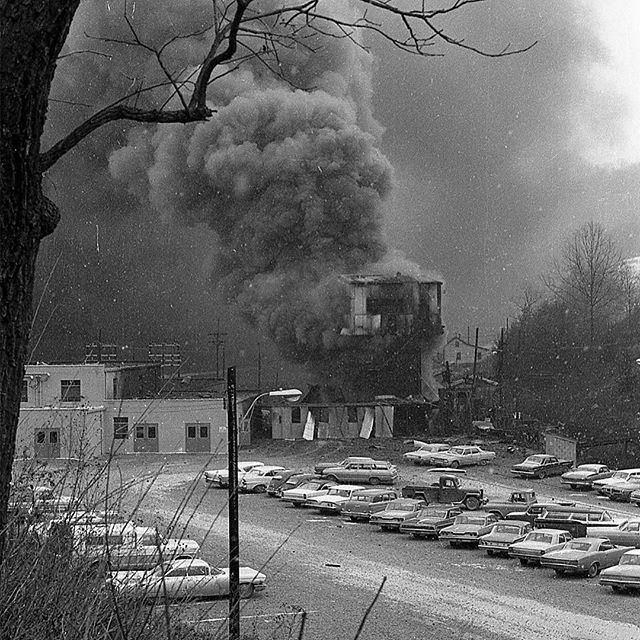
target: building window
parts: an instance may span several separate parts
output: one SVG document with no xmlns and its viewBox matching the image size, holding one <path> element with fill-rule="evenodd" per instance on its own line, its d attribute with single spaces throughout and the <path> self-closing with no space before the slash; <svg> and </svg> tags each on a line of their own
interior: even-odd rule
<svg viewBox="0 0 640 640">
<path fill-rule="evenodd" d="M 194 439 L 196 438 L 196 425 L 194 424 L 188 424 L 187 427 L 187 438 Z"/>
<path fill-rule="evenodd" d="M 348 406 L 347 409 L 347 418 L 349 423 L 356 423 L 358 422 L 357 413 L 357 407 L 353 406 Z"/>
<path fill-rule="evenodd" d="M 28 382 L 25 378 L 22 382 L 21 401 L 22 402 L 28 402 Z"/>
<path fill-rule="evenodd" d="M 461 361 L 462 357 L 462 356 L 461 352 L 456 352 L 456 361 Z"/>
<path fill-rule="evenodd" d="M 301 411 L 300 407 L 292 407 L 291 412 L 291 422 L 294 423 L 301 423 Z"/>
<path fill-rule="evenodd" d="M 199 434 L 200 438 L 205 438 L 205 439 L 209 437 L 209 424 L 203 424 L 199 425 Z"/>
<path fill-rule="evenodd" d="M 129 422 L 127 417 L 113 417 L 114 439 L 127 439 L 129 435 Z"/>
<path fill-rule="evenodd" d="M 136 427 L 136 438 L 144 438 L 145 436 L 145 428 L 143 425 L 139 425 L 137 426 Z"/>
<path fill-rule="evenodd" d="M 157 429 L 156 425 L 152 424 L 148 424 L 150 425 L 147 425 L 147 438 L 150 439 L 156 439 L 157 437 Z"/>
<path fill-rule="evenodd" d="M 80 380 L 61 380 L 61 400 L 68 402 L 79 402 L 81 399 L 81 384 Z"/>
</svg>

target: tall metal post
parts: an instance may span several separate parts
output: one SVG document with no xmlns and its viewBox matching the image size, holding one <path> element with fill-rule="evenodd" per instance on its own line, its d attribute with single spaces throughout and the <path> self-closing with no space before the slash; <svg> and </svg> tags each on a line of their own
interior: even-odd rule
<svg viewBox="0 0 640 640">
<path fill-rule="evenodd" d="M 228 483 L 229 537 L 229 597 L 228 634 L 229 640 L 240 640 L 240 592 L 239 569 L 239 520 L 238 497 L 238 436 L 236 406 L 236 367 L 228 367 L 227 372 L 227 399 L 228 421 L 228 463 L 229 479 Z"/>
</svg>

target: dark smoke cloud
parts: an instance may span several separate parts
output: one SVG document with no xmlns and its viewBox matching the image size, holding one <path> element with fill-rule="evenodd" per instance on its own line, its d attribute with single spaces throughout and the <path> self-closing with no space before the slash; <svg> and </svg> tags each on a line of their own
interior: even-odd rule
<svg viewBox="0 0 640 640">
<path fill-rule="evenodd" d="M 48 176 L 49 191 L 64 213 L 60 229 L 43 244 L 40 265 L 42 299 L 34 330 L 37 358 L 79 359 L 83 344 L 102 332 L 103 339 L 143 344 L 152 340 L 179 340 L 200 363 L 211 366 L 207 335 L 221 318 L 230 358 L 255 355 L 255 343 L 272 336 L 288 356 L 309 360 L 320 349 L 332 349 L 345 304 L 334 275 L 380 259 L 387 272 L 441 272 L 447 282 L 443 302 L 447 324 L 453 331 L 479 325 L 497 331 L 522 281 L 538 272 L 564 234 L 587 218 L 603 219 L 632 253 L 637 251 L 638 167 L 597 168 L 581 154 L 576 122 L 604 136 L 615 134 L 622 103 L 614 96 L 599 98 L 588 82 L 588 67 L 605 56 L 595 33 L 598 24 L 581 3 L 534 0 L 523 2 L 489 2 L 465 9 L 454 26 L 468 40 L 493 49 L 540 40 L 532 53 L 493 61 L 450 48 L 444 57 L 421 60 L 400 54 L 379 41 L 372 41 L 377 62 L 344 40 L 333 41 L 314 54 L 302 47 L 282 57 L 283 70 L 305 94 L 249 65 L 217 82 L 212 98 L 220 113 L 210 124 L 187 127 L 141 128 L 119 123 L 98 132 L 65 158 Z M 114 38 L 128 37 L 121 19 L 121 2 L 83 1 L 69 41 L 68 51 L 102 50 L 114 58 L 88 53 L 66 57 L 59 63 L 47 139 L 54 140 L 76 122 L 133 87 L 142 76 L 158 79 L 157 70 L 143 51 L 85 39 L 85 35 Z M 210 0 L 177 2 L 135 2 L 134 22 L 151 42 L 202 29 Z M 176 69 L 191 69 L 201 57 L 205 41 L 177 40 L 171 53 Z M 238 294 L 238 306 L 259 325 L 256 333 L 247 328 L 216 287 Z M 348 11 L 347 2 L 335 2 L 336 10 Z"/>
</svg>

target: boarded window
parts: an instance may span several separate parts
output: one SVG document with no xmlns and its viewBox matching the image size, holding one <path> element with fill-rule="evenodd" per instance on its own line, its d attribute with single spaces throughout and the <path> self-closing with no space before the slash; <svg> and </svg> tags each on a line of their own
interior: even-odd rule
<svg viewBox="0 0 640 640">
<path fill-rule="evenodd" d="M 127 417 L 113 417 L 114 439 L 127 439 L 129 435 L 129 421 Z"/>
<path fill-rule="evenodd" d="M 80 380 L 61 380 L 61 400 L 69 402 L 79 402 L 81 399 L 81 384 Z"/>
<path fill-rule="evenodd" d="M 348 408 L 347 406 L 347 414 L 348 422 L 353 423 L 357 423 L 358 420 L 357 415 L 357 407 L 353 406 L 349 406 Z"/>
<path fill-rule="evenodd" d="M 292 407 L 291 412 L 291 419 L 292 423 L 301 423 L 301 408 L 299 407 Z"/>
</svg>

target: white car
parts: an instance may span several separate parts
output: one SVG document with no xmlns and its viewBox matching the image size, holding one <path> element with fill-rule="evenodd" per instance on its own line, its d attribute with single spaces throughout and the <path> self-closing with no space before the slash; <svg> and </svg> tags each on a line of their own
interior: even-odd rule
<svg viewBox="0 0 640 640">
<path fill-rule="evenodd" d="M 626 482 L 633 478 L 640 478 L 640 468 L 633 468 L 631 469 L 626 469 L 615 471 L 611 477 L 599 480 L 595 480 L 592 485 L 599 495 L 608 495 L 609 487 L 621 482 Z"/>
<path fill-rule="evenodd" d="M 243 474 L 239 482 L 239 490 L 245 492 L 265 493 L 268 485 L 273 477 L 285 470 L 285 466 L 263 465 L 255 468 Z"/>
<path fill-rule="evenodd" d="M 448 451 L 442 452 L 433 456 L 430 462 L 435 466 L 450 467 L 455 468 L 462 466 L 466 466 L 480 464 L 487 464 L 496 457 L 496 453 L 491 451 L 486 451 L 475 445 L 459 445 L 451 447 Z"/>
<path fill-rule="evenodd" d="M 443 443 L 424 443 L 416 444 L 420 441 L 414 441 L 414 445 L 420 447 L 416 450 L 405 453 L 403 457 L 406 461 L 411 462 L 417 465 L 430 465 L 433 455 L 450 449 L 450 445 Z"/>
<path fill-rule="evenodd" d="M 296 507 L 306 506 L 307 501 L 312 498 L 326 495 L 331 487 L 337 486 L 335 482 L 323 478 L 306 481 L 294 488 L 286 490 L 282 492 L 281 500 L 289 503 Z"/>
<path fill-rule="evenodd" d="M 207 486 L 227 487 L 229 480 L 229 472 L 228 467 L 224 469 L 210 470 L 206 470 L 203 475 L 204 481 Z M 243 474 L 257 467 L 263 466 L 264 462 L 254 461 L 238 462 L 238 478 L 240 479 Z"/>
<path fill-rule="evenodd" d="M 355 492 L 367 488 L 361 485 L 350 485 L 344 484 L 331 487 L 325 495 L 321 496 L 310 497 L 305 504 L 306 507 L 314 508 L 322 512 L 340 513 L 343 504 L 352 498 Z"/>
<path fill-rule="evenodd" d="M 188 600 L 228 596 L 229 592 L 229 568 L 215 568 L 202 559 L 184 559 L 164 563 L 153 569 L 146 571 L 127 571 L 111 572 L 109 581 L 117 593 L 129 597 L 138 597 L 145 600 Z M 250 567 L 240 567 L 240 596 L 246 598 L 266 587 L 266 575 Z"/>
<path fill-rule="evenodd" d="M 523 540 L 510 544 L 508 548 L 508 555 L 513 558 L 517 558 L 522 565 L 539 565 L 541 557 L 550 551 L 554 551 L 563 547 L 565 543 L 572 539 L 571 535 L 568 531 L 558 529 L 539 529 L 529 532 Z"/>
</svg>

